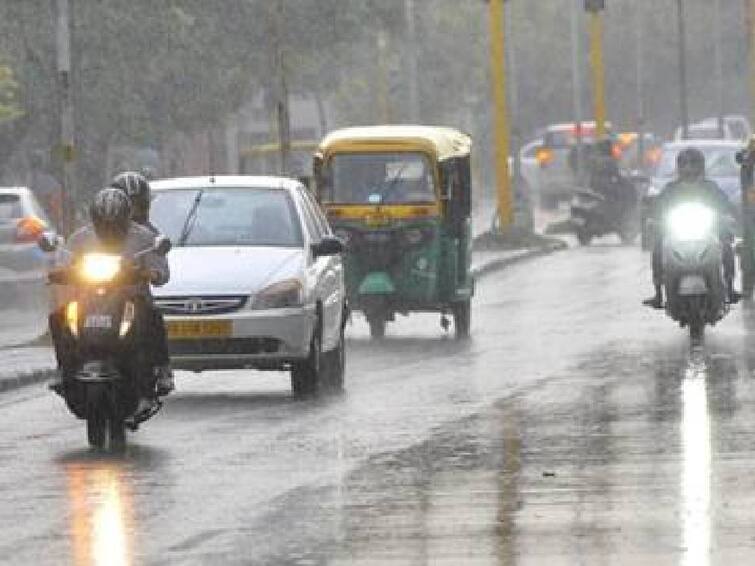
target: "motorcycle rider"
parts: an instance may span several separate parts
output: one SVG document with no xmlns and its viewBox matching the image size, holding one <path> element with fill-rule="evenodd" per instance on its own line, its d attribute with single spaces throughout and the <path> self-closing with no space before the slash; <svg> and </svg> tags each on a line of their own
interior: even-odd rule
<svg viewBox="0 0 755 566">
<path fill-rule="evenodd" d="M 153 233 L 131 220 L 131 202 L 127 195 L 120 189 L 109 187 L 99 191 L 90 206 L 90 214 L 91 224 L 80 229 L 72 235 L 67 244 L 68 255 L 65 261 L 68 265 L 81 255 L 89 251 L 105 251 L 131 256 L 153 247 L 155 242 Z M 50 388 L 60 393 L 65 381 L 77 367 L 76 352 L 76 345 L 70 341 L 64 331 L 64 305 L 60 305 L 50 316 L 49 322 L 59 368 L 58 379 L 50 384 Z M 170 275 L 167 259 L 156 251 L 141 256 L 142 267 L 147 270 L 151 284 L 159 286 L 168 282 Z M 149 410 L 153 403 L 151 391 L 154 387 L 151 380 L 147 384 L 146 380 L 141 384 L 141 398 L 136 412 L 140 413 Z M 140 294 L 145 300 L 145 304 L 151 304 L 149 283 L 140 284 Z M 144 342 L 149 343 L 148 337 Z"/>
<path fill-rule="evenodd" d="M 654 221 L 659 228 L 668 211 L 678 202 L 701 201 L 714 209 L 720 217 L 728 215 L 733 218 L 737 217 L 736 207 L 714 181 L 705 178 L 705 156 L 698 148 L 690 147 L 679 152 L 676 159 L 677 178 L 666 185 L 655 202 Z M 728 300 L 731 305 L 738 302 L 741 296 L 733 287 L 735 268 L 735 260 L 731 234 L 722 228 L 719 235 L 722 248 L 722 259 Z M 652 274 L 655 291 L 654 296 L 643 301 L 645 305 L 655 308 L 663 308 L 662 284 L 663 280 L 662 268 L 663 230 L 657 228 L 652 258 Z"/>
<path fill-rule="evenodd" d="M 637 203 L 637 196 L 633 185 L 621 175 L 617 161 L 613 154 L 613 143 L 609 138 L 596 142 L 592 152 L 589 183 L 591 189 L 605 198 L 605 204 L 609 212 L 610 218 L 623 219 L 625 214 Z"/>
<path fill-rule="evenodd" d="M 164 320 L 161 311 L 150 302 L 149 314 L 151 321 L 150 327 L 152 331 L 152 338 L 149 342 L 156 380 L 156 388 L 158 395 L 166 395 L 174 389 L 174 378 L 170 363 L 167 339 Z M 151 189 L 148 181 L 142 174 L 134 171 L 126 171 L 115 176 L 111 182 L 111 186 L 125 192 L 131 200 L 132 207 L 131 220 L 150 231 L 154 237 L 162 237 L 161 231 L 149 221 L 149 215 L 151 200 Z"/>
</svg>

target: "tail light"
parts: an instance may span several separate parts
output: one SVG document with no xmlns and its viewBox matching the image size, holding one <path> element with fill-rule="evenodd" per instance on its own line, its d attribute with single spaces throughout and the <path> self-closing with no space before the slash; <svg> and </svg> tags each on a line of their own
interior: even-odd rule
<svg viewBox="0 0 755 566">
<path fill-rule="evenodd" d="M 36 216 L 27 216 L 19 220 L 16 227 L 16 242 L 23 243 L 36 242 L 41 236 L 47 227 L 46 223 Z"/>
<path fill-rule="evenodd" d="M 545 167 L 550 164 L 553 160 L 554 156 L 553 151 L 548 148 L 542 147 L 536 151 L 535 157 L 540 167 Z"/>
<path fill-rule="evenodd" d="M 623 152 L 623 148 L 618 144 L 613 144 L 611 148 L 611 151 L 613 158 L 617 160 L 621 159 Z"/>
</svg>

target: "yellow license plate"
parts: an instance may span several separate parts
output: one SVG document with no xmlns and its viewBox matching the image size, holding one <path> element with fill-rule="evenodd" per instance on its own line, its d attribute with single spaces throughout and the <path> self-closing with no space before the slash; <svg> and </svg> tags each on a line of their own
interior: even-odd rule
<svg viewBox="0 0 755 566">
<path fill-rule="evenodd" d="M 176 340 L 187 339 L 218 338 L 226 338 L 231 336 L 232 332 L 232 325 L 231 321 L 225 320 L 221 321 L 215 320 L 208 320 L 206 321 L 167 321 L 167 328 L 168 338 Z"/>
</svg>

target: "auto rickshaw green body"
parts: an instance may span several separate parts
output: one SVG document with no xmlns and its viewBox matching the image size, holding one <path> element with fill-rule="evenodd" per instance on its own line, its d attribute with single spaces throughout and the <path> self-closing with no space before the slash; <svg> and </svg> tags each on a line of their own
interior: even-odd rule
<svg viewBox="0 0 755 566">
<path fill-rule="evenodd" d="M 469 335 L 470 302 L 475 287 L 471 272 L 471 186 L 470 163 L 471 141 L 468 136 L 450 128 L 415 126 L 377 126 L 342 129 L 331 133 L 323 139 L 315 155 L 314 171 L 317 196 L 327 214 L 335 232 L 346 241 L 345 278 L 348 299 L 352 309 L 363 312 L 369 323 L 372 337 L 383 337 L 386 322 L 394 320 L 395 315 L 413 312 L 434 312 L 453 315 L 457 338 Z M 425 182 L 422 196 L 397 196 L 401 186 Z M 354 185 L 369 172 L 376 184 L 364 190 Z"/>
</svg>

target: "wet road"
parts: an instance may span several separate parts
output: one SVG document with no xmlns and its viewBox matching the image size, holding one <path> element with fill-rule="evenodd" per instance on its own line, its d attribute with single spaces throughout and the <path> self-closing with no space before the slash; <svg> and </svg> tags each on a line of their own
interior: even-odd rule
<svg viewBox="0 0 755 566">
<path fill-rule="evenodd" d="M 647 258 L 636 248 L 600 246 L 564 252 L 510 268 L 480 281 L 473 316 L 473 339 L 463 344 L 443 337 L 435 316 L 400 319 L 383 343 L 371 343 L 361 321 L 349 328 L 347 392 L 343 397 L 294 402 L 283 375 L 234 372 L 179 376 L 177 392 L 159 415 L 135 436 L 124 459 L 92 456 L 84 447 L 84 427 L 69 416 L 59 400 L 35 387 L 0 396 L 0 561 L 9 564 L 597 564 L 749 564 L 755 561 L 755 386 L 755 347 L 748 333 L 749 319 L 739 308 L 707 335 L 704 347 L 691 349 L 685 333 L 659 314 L 638 306 L 648 287 Z"/>
</svg>

